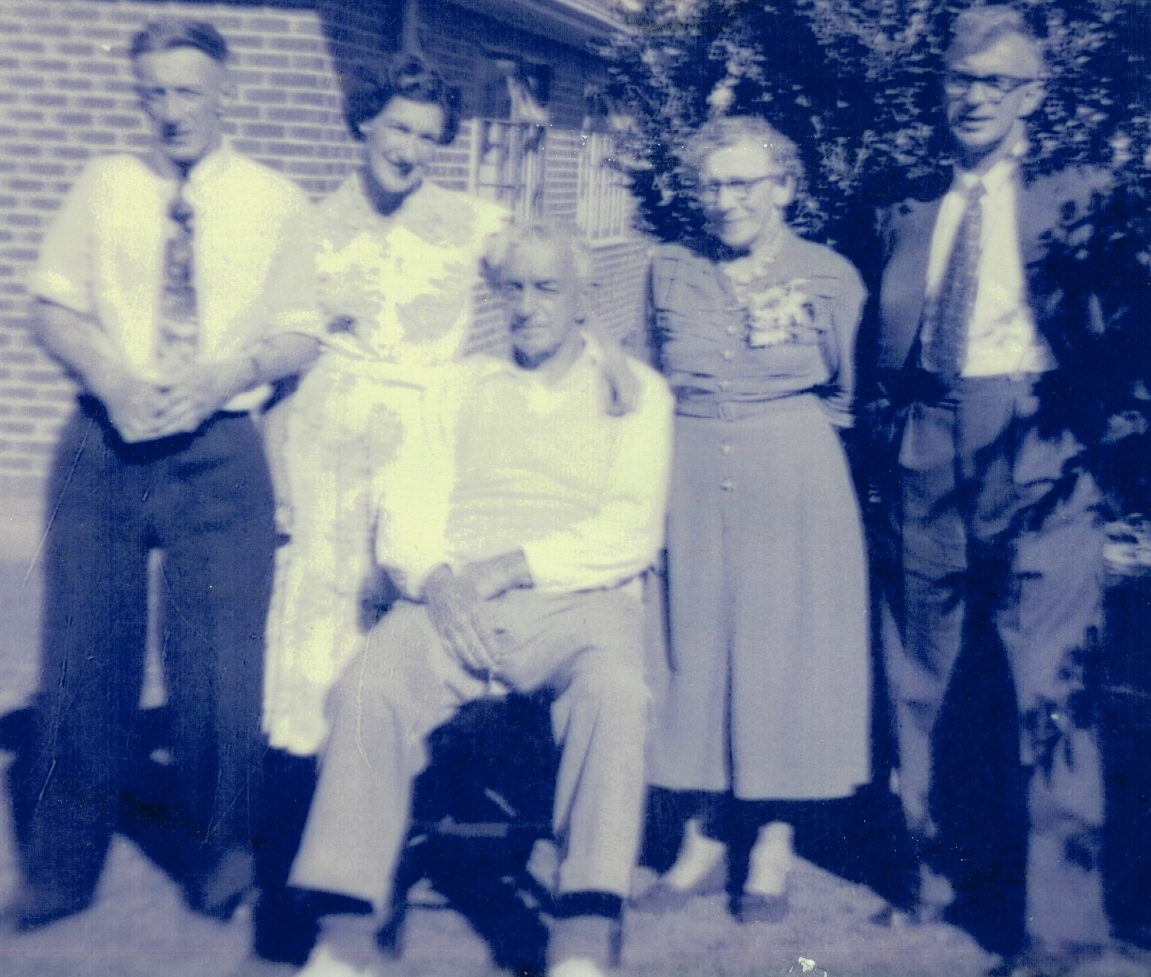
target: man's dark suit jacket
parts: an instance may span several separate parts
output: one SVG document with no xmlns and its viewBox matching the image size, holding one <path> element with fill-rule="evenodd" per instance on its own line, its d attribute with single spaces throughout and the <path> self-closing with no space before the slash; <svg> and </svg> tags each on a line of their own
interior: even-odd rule
<svg viewBox="0 0 1151 977">
<path fill-rule="evenodd" d="M 1024 180 L 1017 197 L 1019 247 L 1028 285 L 1028 296 L 1039 334 L 1044 338 L 1061 367 L 1069 346 L 1068 328 L 1082 328 L 1088 324 L 1070 322 L 1074 312 L 1066 307 L 1067 284 L 1051 280 L 1047 259 L 1051 244 L 1065 240 L 1086 214 L 1094 192 L 1104 190 L 1109 178 L 1101 170 L 1067 169 L 1051 175 Z M 918 364 L 907 362 L 919 330 L 925 297 L 926 277 L 933 231 L 943 197 L 927 202 L 908 200 L 880 214 L 880 229 L 887 257 L 880 292 L 877 332 L 872 349 L 876 356 L 877 376 L 891 380 L 893 374 Z"/>
<path fill-rule="evenodd" d="M 961 656 L 941 718 L 943 750 L 937 760 L 940 831 L 955 844 L 954 879 L 961 895 L 953 915 L 987 947 L 1010 957 L 1023 943 L 1024 878 L 1027 855 L 1026 787 L 1017 760 L 1018 731 L 1007 663 L 985 623 L 969 654 Z M 899 456 L 907 405 L 914 400 L 930 400 L 944 389 L 940 381 L 918 369 L 918 335 L 923 311 L 931 240 L 943 197 L 928 201 L 908 200 L 882 212 L 879 223 L 885 260 L 879 297 L 868 325 L 872 332 L 861 344 L 860 377 L 867 391 L 863 415 L 869 439 L 868 475 L 884 504 L 872 508 L 869 521 L 876 591 L 883 594 L 887 610 L 902 629 L 902 567 Z M 1018 238 L 1029 303 L 1038 331 L 1051 350 L 1057 366 L 1039 382 L 1040 412 L 1035 419 L 1055 432 L 1066 428 L 1087 370 L 1077 352 L 1083 337 L 1102 330 L 1100 305 L 1091 298 L 1098 283 L 1065 273 L 1067 246 L 1091 229 L 1085 222 L 1095 193 L 1108 189 L 1109 175 L 1097 170 L 1067 169 L 1048 176 L 1021 179 L 1017 200 Z"/>
</svg>

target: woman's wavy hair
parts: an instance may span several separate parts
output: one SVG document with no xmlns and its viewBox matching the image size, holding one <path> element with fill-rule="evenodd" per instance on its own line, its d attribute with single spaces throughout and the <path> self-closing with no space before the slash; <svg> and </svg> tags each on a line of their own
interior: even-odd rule
<svg viewBox="0 0 1151 977">
<path fill-rule="evenodd" d="M 706 122 L 687 140 L 682 157 L 692 177 L 696 179 L 707 157 L 717 149 L 733 146 L 746 140 L 762 144 L 768 150 L 773 162 L 783 170 L 794 182 L 797 194 L 804 185 L 804 169 L 795 143 L 760 116 L 741 115 L 717 117 Z"/>
<path fill-rule="evenodd" d="M 454 140 L 460 125 L 460 90 L 448 84 L 440 72 L 417 54 L 401 53 L 380 62 L 361 62 L 351 70 L 345 93 L 345 115 L 350 131 L 357 140 L 364 140 L 362 125 L 379 115 L 393 98 L 398 97 L 421 103 L 437 105 L 442 109 L 444 122 L 439 144 L 448 145 Z"/>
</svg>

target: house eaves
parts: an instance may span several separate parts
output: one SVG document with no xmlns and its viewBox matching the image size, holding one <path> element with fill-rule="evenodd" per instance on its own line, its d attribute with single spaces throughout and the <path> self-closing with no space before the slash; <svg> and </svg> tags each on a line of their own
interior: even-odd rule
<svg viewBox="0 0 1151 977">
<path fill-rule="evenodd" d="M 518 29 L 584 48 L 590 42 L 604 39 L 614 33 L 630 31 L 630 27 L 623 16 L 615 0 L 449 0 L 454 4 L 498 20 Z"/>
</svg>

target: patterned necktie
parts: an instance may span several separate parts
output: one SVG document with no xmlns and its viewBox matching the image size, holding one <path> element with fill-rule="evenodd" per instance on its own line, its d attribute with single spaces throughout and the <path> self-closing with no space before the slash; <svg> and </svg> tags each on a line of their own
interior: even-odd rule
<svg viewBox="0 0 1151 977">
<path fill-rule="evenodd" d="M 169 207 L 168 214 L 173 225 L 165 245 L 164 260 L 164 279 L 161 300 L 160 333 L 156 350 L 157 363 L 163 373 L 174 375 L 197 358 L 199 339 L 199 325 L 193 271 L 193 224 L 194 212 L 183 196 L 185 182 L 181 181 L 175 197 Z"/>
<path fill-rule="evenodd" d="M 965 361 L 969 325 L 976 295 L 981 241 L 983 183 L 977 182 L 967 192 L 965 210 L 956 234 L 954 245 L 934 305 L 929 311 L 931 329 L 922 354 L 924 368 L 945 378 L 954 379 L 960 375 Z"/>
</svg>

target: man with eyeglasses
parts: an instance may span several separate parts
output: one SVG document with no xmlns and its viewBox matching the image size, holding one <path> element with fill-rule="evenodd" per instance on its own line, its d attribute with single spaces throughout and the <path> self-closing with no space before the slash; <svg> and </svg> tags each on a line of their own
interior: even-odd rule
<svg viewBox="0 0 1151 977">
<path fill-rule="evenodd" d="M 984 5 L 958 15 L 941 88 L 957 161 L 951 189 L 939 200 L 904 202 L 883 217 L 886 253 L 876 337 L 878 397 L 871 412 L 876 443 L 889 446 L 898 476 L 891 513 L 902 564 L 902 593 L 890 597 L 884 643 L 900 756 L 897 785 L 920 864 L 919 915 L 937 919 L 955 897 L 932 809 L 934 754 L 932 736 L 965 636 L 997 634 L 1014 679 L 1022 761 L 1028 781 L 1031 832 L 1028 861 L 1028 935 L 1032 948 L 1060 950 L 1053 938 L 1093 942 L 1099 921 L 1097 875 L 1069 864 L 1062 853 L 1088 838 L 1101 819 L 1094 741 L 1074 709 L 1084 659 L 1101 624 L 1101 528 L 1094 509 L 1099 497 L 1089 474 L 1075 475 L 1075 458 L 1083 448 L 1067 431 L 1045 422 L 1042 393 L 1077 364 L 1062 362 L 1061 329 L 1085 327 L 1061 303 L 1060 283 L 1044 280 L 1043 261 L 1049 233 L 1084 210 L 1099 179 L 1077 171 L 1026 180 L 1020 166 L 1028 151 L 1027 120 L 1045 99 L 1045 66 L 1040 44 L 1016 10 Z M 1044 904 L 1064 913 L 1058 929 Z M 971 627 L 981 619 L 993 628 Z"/>
</svg>

